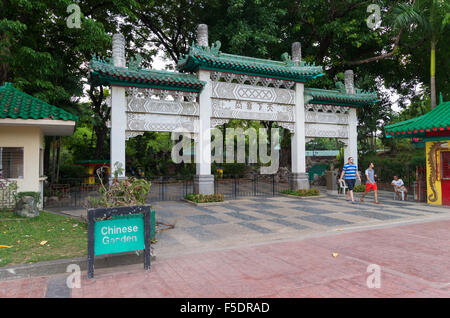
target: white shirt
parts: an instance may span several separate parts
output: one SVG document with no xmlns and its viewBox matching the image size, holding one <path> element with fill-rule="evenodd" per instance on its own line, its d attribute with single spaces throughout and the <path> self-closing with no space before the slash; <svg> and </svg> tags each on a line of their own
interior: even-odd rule
<svg viewBox="0 0 450 318">
<path fill-rule="evenodd" d="M 398 181 L 394 180 L 392 182 L 395 186 L 399 187 L 405 184 L 403 183 L 402 179 L 400 179 L 396 180 Z"/>
</svg>

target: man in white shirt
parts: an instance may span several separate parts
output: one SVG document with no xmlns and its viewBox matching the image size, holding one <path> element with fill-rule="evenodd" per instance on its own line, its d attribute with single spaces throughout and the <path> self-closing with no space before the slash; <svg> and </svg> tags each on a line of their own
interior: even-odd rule
<svg viewBox="0 0 450 318">
<path fill-rule="evenodd" d="M 406 201 L 407 199 L 407 194 L 408 192 L 406 188 L 402 179 L 398 178 L 398 176 L 393 176 L 394 180 L 390 183 L 394 186 L 394 190 L 400 200 L 401 200 L 400 193 L 400 192 L 404 192 L 404 197 Z"/>
</svg>

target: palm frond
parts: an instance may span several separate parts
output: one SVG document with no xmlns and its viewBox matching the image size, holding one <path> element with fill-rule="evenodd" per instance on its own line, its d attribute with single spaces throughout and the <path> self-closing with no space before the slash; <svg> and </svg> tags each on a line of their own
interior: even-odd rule
<svg viewBox="0 0 450 318">
<path fill-rule="evenodd" d="M 427 19 L 425 10 L 427 9 L 423 8 L 420 12 L 418 7 L 412 4 L 399 3 L 394 9 L 394 16 L 395 14 L 394 25 L 395 27 L 400 29 L 401 28 L 409 29 L 411 27 L 415 26 L 419 27 L 421 31 L 425 31 L 426 32 L 430 31 L 430 25 Z"/>
</svg>

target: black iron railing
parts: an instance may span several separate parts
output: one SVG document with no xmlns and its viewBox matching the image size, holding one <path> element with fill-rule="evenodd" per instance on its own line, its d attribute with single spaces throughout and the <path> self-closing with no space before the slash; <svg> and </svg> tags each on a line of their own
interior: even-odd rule
<svg viewBox="0 0 450 318">
<path fill-rule="evenodd" d="M 220 178 L 216 177 L 214 184 L 214 192 L 217 194 L 223 194 L 226 199 L 235 199 L 241 197 L 251 196 L 268 197 L 280 195 L 280 191 L 292 188 L 292 178 L 281 179 L 275 175 L 255 175 L 247 178 L 241 178 L 237 176 L 224 176 Z M 57 208 L 61 207 L 74 208 L 90 208 L 89 197 L 99 198 L 99 194 L 100 183 L 88 185 L 84 184 L 84 178 L 72 178 L 70 179 L 63 179 L 57 184 L 49 184 L 45 185 L 45 191 L 44 208 Z M 147 203 L 162 201 L 175 201 L 183 199 L 188 194 L 194 193 L 194 184 L 193 177 L 182 178 L 162 176 L 164 177 L 145 178 L 151 182 L 151 189 L 147 199 Z"/>
</svg>

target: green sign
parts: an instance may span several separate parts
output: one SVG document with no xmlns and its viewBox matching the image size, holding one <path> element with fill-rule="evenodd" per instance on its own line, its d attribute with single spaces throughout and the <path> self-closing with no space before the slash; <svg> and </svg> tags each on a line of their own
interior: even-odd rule
<svg viewBox="0 0 450 318">
<path fill-rule="evenodd" d="M 109 254 L 116 253 L 139 250 L 144 250 L 145 246 L 144 237 L 144 219 L 142 214 L 136 214 L 138 215 L 120 216 L 115 216 L 112 220 L 96 221 L 94 225 L 95 240 L 94 243 L 94 251 L 95 255 Z"/>
</svg>

